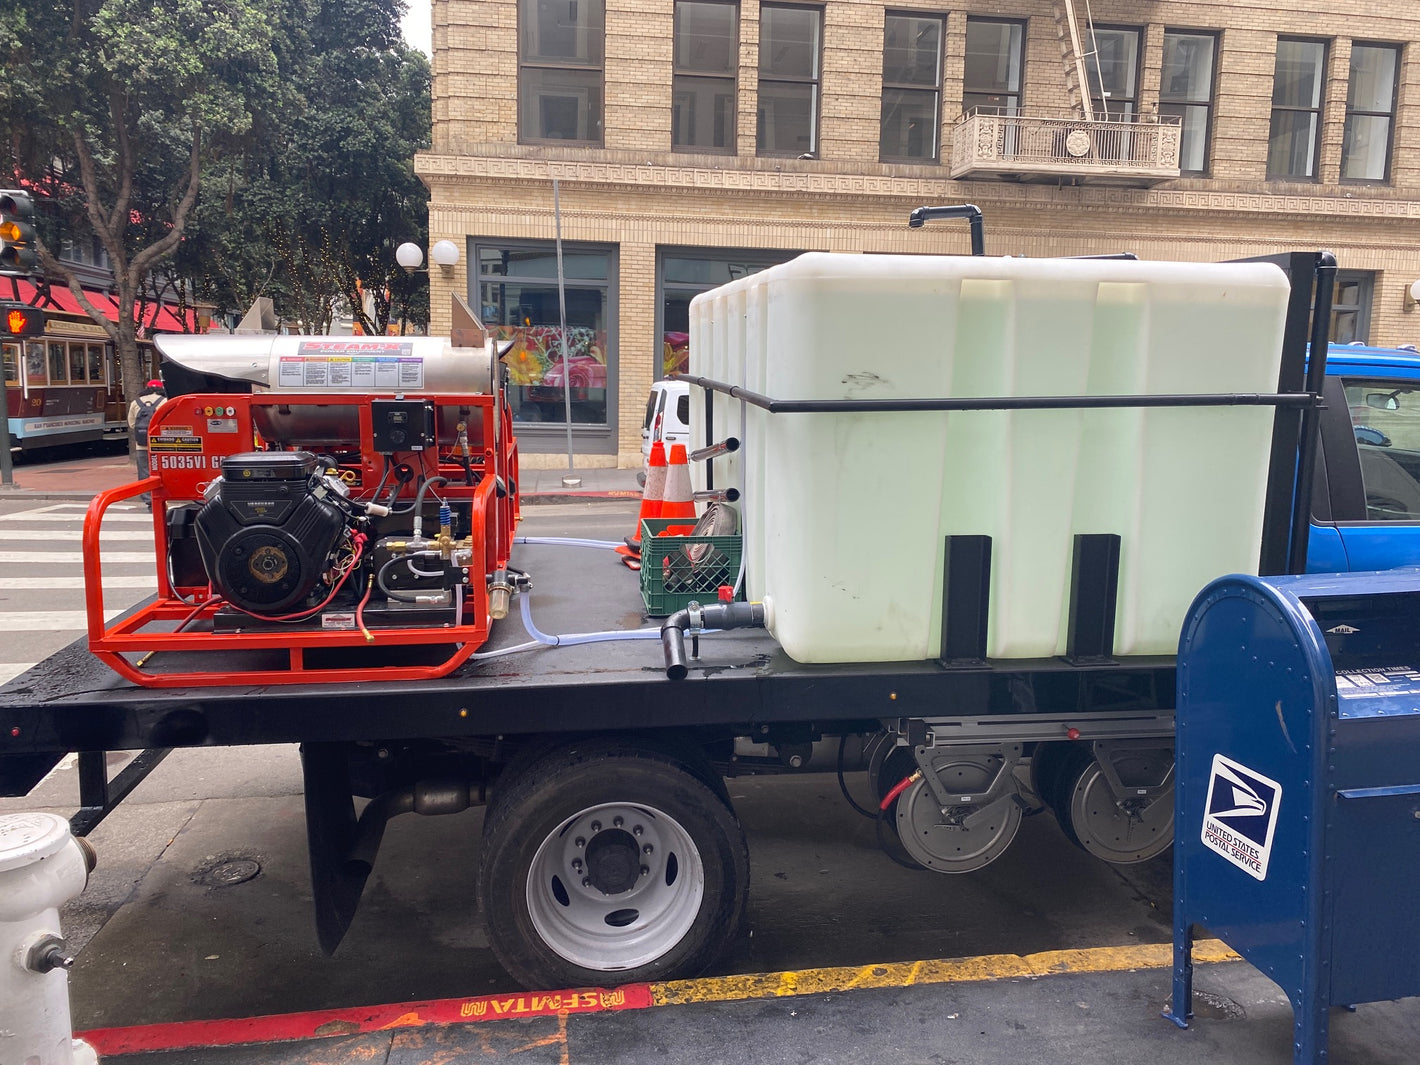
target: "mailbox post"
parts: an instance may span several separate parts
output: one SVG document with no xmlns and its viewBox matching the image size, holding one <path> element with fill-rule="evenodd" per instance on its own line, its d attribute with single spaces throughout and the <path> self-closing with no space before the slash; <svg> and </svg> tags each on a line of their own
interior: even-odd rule
<svg viewBox="0 0 1420 1065">
<path fill-rule="evenodd" d="M 1173 998 L 1167 1017 L 1183 1028 L 1191 1015 L 1193 926 L 1204 926 L 1284 989 L 1294 1009 L 1294 1065 L 1316 1065 L 1327 1060 L 1328 1007 L 1420 995 L 1420 569 L 1370 574 L 1260 578 L 1234 575 L 1214 581 L 1196 597 L 1183 626 L 1178 661 L 1176 821 Z"/>
</svg>

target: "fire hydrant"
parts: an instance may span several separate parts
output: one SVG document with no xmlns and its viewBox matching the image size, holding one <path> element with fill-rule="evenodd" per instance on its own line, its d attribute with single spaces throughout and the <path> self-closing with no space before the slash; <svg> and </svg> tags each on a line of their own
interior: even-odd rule
<svg viewBox="0 0 1420 1065">
<path fill-rule="evenodd" d="M 35 1065 L 92 1065 L 98 1058 L 89 1044 L 73 1039 L 66 973 L 75 960 L 60 934 L 58 906 L 82 892 L 95 861 L 91 847 L 71 835 L 67 821 L 51 813 L 0 814 L 0 956 L 0 1062 L 22 1062 Z"/>
</svg>

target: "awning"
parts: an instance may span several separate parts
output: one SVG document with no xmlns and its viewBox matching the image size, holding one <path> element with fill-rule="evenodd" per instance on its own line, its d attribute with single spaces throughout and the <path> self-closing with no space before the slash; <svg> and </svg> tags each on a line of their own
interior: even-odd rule
<svg viewBox="0 0 1420 1065">
<path fill-rule="evenodd" d="M 165 300 L 156 305 L 149 300 L 138 303 L 143 313 L 139 323 L 139 338 L 146 338 L 157 332 L 197 332 L 197 314 L 191 307 L 181 312 L 173 302 Z M 88 318 L 87 312 L 67 286 L 53 284 L 44 289 L 25 279 L 13 279 L 18 287 L 19 300 L 55 313 L 79 315 Z M 104 290 L 84 286 L 84 292 L 89 301 L 110 321 L 117 322 L 119 305 L 115 297 Z M 0 282 L 0 298 L 10 297 L 9 286 Z"/>
</svg>

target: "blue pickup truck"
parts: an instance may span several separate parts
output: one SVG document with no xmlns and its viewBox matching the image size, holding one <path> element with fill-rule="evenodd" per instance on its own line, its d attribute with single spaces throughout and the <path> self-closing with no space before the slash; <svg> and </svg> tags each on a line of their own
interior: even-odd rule
<svg viewBox="0 0 1420 1065">
<path fill-rule="evenodd" d="M 1329 348 L 1320 430 L 1307 559 L 1308 572 L 1339 572 L 1377 570 L 1420 564 L 1420 354 L 1413 350 L 1334 345 Z"/>
</svg>

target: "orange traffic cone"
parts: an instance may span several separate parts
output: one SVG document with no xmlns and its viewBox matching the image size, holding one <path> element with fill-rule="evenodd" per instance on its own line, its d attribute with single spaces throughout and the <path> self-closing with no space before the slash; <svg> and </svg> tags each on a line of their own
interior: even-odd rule
<svg viewBox="0 0 1420 1065">
<path fill-rule="evenodd" d="M 624 538 L 624 546 L 618 546 L 614 549 L 622 558 L 622 562 L 633 570 L 639 569 L 642 520 L 659 517 L 662 504 L 666 475 L 666 459 L 664 445 L 660 440 L 652 443 L 648 464 L 648 471 L 642 499 L 633 534 Z"/>
<path fill-rule="evenodd" d="M 686 449 L 683 444 L 672 444 L 666 475 L 666 484 L 659 517 L 665 519 L 689 519 L 692 523 L 696 516 L 694 503 L 692 499 L 689 471 Z"/>
</svg>

